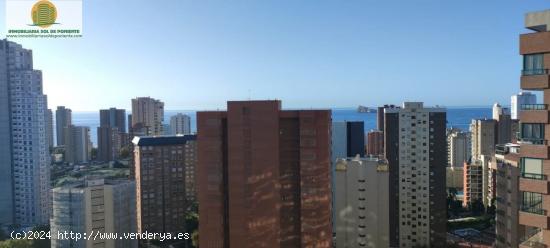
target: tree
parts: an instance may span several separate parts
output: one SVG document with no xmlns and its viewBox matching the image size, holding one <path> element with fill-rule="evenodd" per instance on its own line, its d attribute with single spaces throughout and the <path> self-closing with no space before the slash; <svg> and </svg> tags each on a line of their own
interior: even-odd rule
<svg viewBox="0 0 550 248">
<path fill-rule="evenodd" d="M 195 230 L 192 234 L 191 240 L 192 238 L 192 244 L 195 248 L 199 248 L 199 234 L 198 230 Z"/>
<path fill-rule="evenodd" d="M 94 147 L 93 149 L 92 147 L 91 154 L 91 158 L 92 160 L 96 160 L 97 158 L 98 153 L 98 149 Z"/>
<path fill-rule="evenodd" d="M 121 159 L 125 159 L 130 157 L 130 148 L 126 146 L 124 147 L 122 147 L 119 152 L 120 156 Z"/>
<path fill-rule="evenodd" d="M 0 248 L 33 248 L 33 244 L 32 240 L 24 239 L 11 239 L 4 241 L 0 242 Z"/>
<path fill-rule="evenodd" d="M 34 239 L 33 242 L 32 247 L 35 248 L 50 248 L 51 246 L 51 241 L 49 237 L 47 237 L 43 236 L 46 238 L 42 239 Z M 47 233 L 51 230 L 50 229 L 49 225 L 40 225 L 42 226 L 37 226 L 33 228 L 34 233 L 35 232 L 40 232 Z"/>
<path fill-rule="evenodd" d="M 474 216 L 478 216 L 484 213 L 485 212 L 485 208 L 483 204 L 480 200 L 477 199 L 472 202 L 469 203 L 469 206 L 470 210 Z"/>
<path fill-rule="evenodd" d="M 5 232 L 3 228 L 0 228 L 0 241 L 3 241 L 9 238 L 9 235 Z M 0 223 L 0 227 L 2 226 Z"/>
</svg>

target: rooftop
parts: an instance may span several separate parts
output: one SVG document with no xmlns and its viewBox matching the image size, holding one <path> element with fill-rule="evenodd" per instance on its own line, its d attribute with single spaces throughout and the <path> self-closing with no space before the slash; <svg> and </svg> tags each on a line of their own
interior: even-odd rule
<svg viewBox="0 0 550 248">
<path fill-rule="evenodd" d="M 196 135 L 178 135 L 176 136 L 144 136 L 140 137 L 136 136 L 132 141 L 134 145 L 141 146 L 154 146 L 173 145 L 184 144 L 188 142 L 189 141 L 195 141 L 196 139 Z"/>
<path fill-rule="evenodd" d="M 525 27 L 534 31 L 539 32 L 545 32 L 550 31 L 550 9 L 547 10 L 534 12 L 527 13 L 525 16 Z"/>
</svg>

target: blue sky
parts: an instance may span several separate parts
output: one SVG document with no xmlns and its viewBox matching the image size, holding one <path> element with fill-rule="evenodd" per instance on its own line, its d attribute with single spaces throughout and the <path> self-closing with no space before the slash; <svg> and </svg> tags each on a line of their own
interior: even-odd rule
<svg viewBox="0 0 550 248">
<path fill-rule="evenodd" d="M 489 105 L 498 101 L 508 106 L 512 94 L 518 92 L 521 58 L 518 54 L 518 35 L 529 32 L 522 27 L 525 12 L 548 9 L 550 5 L 547 0 L 502 0 L 474 1 L 434 0 L 368 1 L 258 0 L 254 1 L 110 0 L 83 0 L 83 39 L 15 39 L 34 52 L 35 68 L 43 70 L 45 92 L 49 97 L 49 106 L 64 105 L 78 111 L 115 107 L 129 108 L 131 97 L 149 96 L 163 100 L 167 109 L 209 109 L 224 108 L 226 100 L 265 99 L 282 99 L 284 107 L 353 107 L 360 104 L 369 106 L 406 101 L 423 101 L 430 105 L 461 106 Z M 0 35 L 6 37 L 4 18 L 0 18 Z M 0 13 L 5 13 L 5 6 L 0 4 Z"/>
</svg>

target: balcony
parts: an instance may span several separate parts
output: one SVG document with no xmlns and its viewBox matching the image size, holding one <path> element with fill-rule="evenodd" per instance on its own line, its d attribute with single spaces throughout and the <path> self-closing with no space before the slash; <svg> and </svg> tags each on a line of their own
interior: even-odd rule
<svg viewBox="0 0 550 248">
<path fill-rule="evenodd" d="M 521 106 L 521 110 L 527 111 L 534 110 L 546 110 L 548 109 L 548 105 L 546 104 L 522 104 Z"/>
<path fill-rule="evenodd" d="M 543 89 L 550 88 L 550 78 L 548 69 L 535 69 L 533 70 L 524 70 L 522 71 L 521 82 L 521 88 L 525 90 L 538 90 Z"/>
<path fill-rule="evenodd" d="M 519 213 L 519 224 L 526 226 L 543 228 L 544 229 L 548 229 L 549 227 L 549 220 L 550 220 L 548 216 L 546 216 L 546 210 L 539 208 L 535 208 L 527 206 L 522 205 L 520 210 Z"/>
<path fill-rule="evenodd" d="M 550 32 L 537 32 L 535 33 L 522 34 L 520 37 L 520 54 L 525 55 L 523 54 L 546 53 L 550 52 Z"/>
<path fill-rule="evenodd" d="M 539 231 L 538 232 L 531 236 L 528 236 L 524 241 L 520 243 L 519 247 L 522 248 L 545 248 L 548 246 L 543 243 L 543 238 L 542 233 L 543 232 Z"/>
<path fill-rule="evenodd" d="M 533 158 L 548 159 L 549 155 L 550 147 L 546 145 L 547 143 L 546 141 L 542 142 L 542 144 L 533 144 L 533 141 L 529 141 L 529 142 L 522 140 L 520 153 L 520 157 L 528 157 Z M 534 142 L 536 143 L 540 143 L 541 142 Z"/>
<path fill-rule="evenodd" d="M 549 182 L 545 180 L 547 179 L 546 175 L 536 174 L 526 173 L 522 173 L 520 178 L 519 181 L 519 190 L 521 191 L 525 191 L 543 194 L 547 194 L 550 192 L 549 187 Z"/>
<path fill-rule="evenodd" d="M 524 110 L 520 111 L 520 119 L 522 123 L 549 123 L 550 121 L 549 115 L 549 111 L 545 109 L 541 110 Z"/>
</svg>

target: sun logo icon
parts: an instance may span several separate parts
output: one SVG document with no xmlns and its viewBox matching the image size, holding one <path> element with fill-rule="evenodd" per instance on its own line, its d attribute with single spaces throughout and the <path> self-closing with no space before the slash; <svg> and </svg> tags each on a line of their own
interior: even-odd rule
<svg viewBox="0 0 550 248">
<path fill-rule="evenodd" d="M 32 26 L 38 26 L 42 28 L 47 28 L 54 24 L 57 18 L 57 10 L 54 4 L 47 0 L 41 0 L 34 4 L 32 8 L 31 15 L 33 23 Z"/>
</svg>

